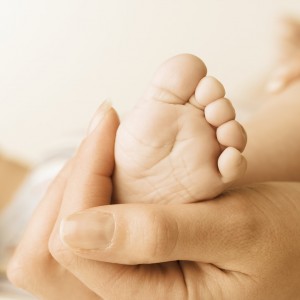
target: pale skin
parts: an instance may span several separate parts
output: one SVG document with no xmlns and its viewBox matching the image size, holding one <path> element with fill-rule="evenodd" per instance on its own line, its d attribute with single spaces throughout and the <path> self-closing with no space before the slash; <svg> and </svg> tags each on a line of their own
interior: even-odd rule
<svg viewBox="0 0 300 300">
<path fill-rule="evenodd" d="M 296 80 L 300 78 L 300 21 L 297 19 L 289 18 L 285 18 L 281 20 L 278 28 L 279 34 L 277 62 L 274 69 L 271 73 L 266 89 L 270 92 L 276 93 L 280 92 Z"/>
<path fill-rule="evenodd" d="M 225 98 L 225 90 L 222 84 L 214 77 L 206 76 L 206 67 L 200 59 L 192 55 L 184 54 L 171 58 L 159 67 L 150 84 L 139 103 L 121 124 L 118 129 L 115 146 L 114 194 L 114 203 L 190 203 L 213 198 L 220 194 L 244 174 L 246 167 L 246 162 L 241 153 L 245 148 L 247 137 L 242 127 L 235 119 L 235 111 L 230 101 Z"/>
<path fill-rule="evenodd" d="M 13 282 L 44 299 L 161 299 L 297 299 L 300 295 L 298 279 L 300 275 L 300 201 L 300 183 L 267 183 L 233 190 L 214 200 L 197 203 L 164 205 L 160 204 L 142 204 L 108 205 L 111 201 L 114 154 L 113 148 L 119 119 L 113 109 L 108 109 L 102 121 L 84 141 L 74 157 L 55 180 L 35 214 L 10 266 L 8 273 Z M 262 110 L 245 126 L 249 137 L 249 143 L 244 155 L 248 161 L 248 170 L 242 183 L 270 180 L 291 181 L 299 180 L 300 166 L 297 161 L 300 145 L 296 142 L 299 138 L 300 121 L 298 120 L 300 84 L 297 82 L 274 100 L 267 102 Z M 83 225 L 94 216 L 100 216 L 102 211 L 106 217 L 106 227 L 103 220 L 100 226 L 107 231 L 102 234 Z M 109 242 L 110 225 L 109 215 L 113 216 L 114 232 L 113 239 Z M 93 245 L 96 233 L 99 238 L 98 248 Z M 65 233 L 67 220 L 71 222 L 71 229 Z M 69 217 L 73 213 L 86 210 L 86 214 L 76 214 Z M 263 134 L 269 133 L 267 140 Z M 284 155 L 284 163 L 279 162 Z M 105 238 L 100 244 L 100 236 Z M 59 234 L 62 219 L 63 225 Z"/>
</svg>

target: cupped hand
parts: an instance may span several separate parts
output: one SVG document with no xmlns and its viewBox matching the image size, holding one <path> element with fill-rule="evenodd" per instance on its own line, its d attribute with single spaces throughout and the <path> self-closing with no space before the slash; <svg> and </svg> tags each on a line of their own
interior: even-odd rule
<svg viewBox="0 0 300 300">
<path fill-rule="evenodd" d="M 283 183 L 273 184 L 269 183 L 233 190 L 214 200 L 194 204 L 174 205 L 122 205 L 104 206 L 88 209 L 72 215 L 63 220 L 61 231 L 61 235 L 55 234 L 52 252 L 56 259 L 90 288 L 105 299 L 296 299 L 300 297 L 300 208 L 299 198 L 300 192 L 300 183 Z"/>
<path fill-rule="evenodd" d="M 136 204 L 109 205 L 112 191 L 111 177 L 113 172 L 113 150 L 115 133 L 118 126 L 118 119 L 114 111 L 110 109 L 91 133 L 83 142 L 75 156 L 55 180 L 38 208 L 10 265 L 8 275 L 15 284 L 44 299 L 209 299 L 296 299 L 300 297 L 299 279 L 300 275 L 300 183 L 292 183 L 262 184 L 229 191 L 216 199 L 199 203 L 174 205 Z"/>
</svg>

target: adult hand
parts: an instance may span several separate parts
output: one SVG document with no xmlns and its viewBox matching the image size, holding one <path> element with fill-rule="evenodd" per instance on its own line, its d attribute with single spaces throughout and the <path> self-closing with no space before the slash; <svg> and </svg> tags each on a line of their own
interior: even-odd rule
<svg viewBox="0 0 300 300">
<path fill-rule="evenodd" d="M 258 185 L 229 192 L 217 199 L 195 204 L 171 205 L 117 205 L 96 207 L 72 215 L 64 219 L 60 234 L 66 245 L 62 245 L 57 233 L 54 238 L 53 254 L 58 261 L 92 290 L 106 299 L 298 299 L 300 295 L 299 279 L 300 275 L 300 183 L 272 183 Z M 101 261 L 118 264 L 106 264 Z"/>
<path fill-rule="evenodd" d="M 8 274 L 12 281 L 43 299 L 145 299 L 296 299 L 300 297 L 299 279 L 300 275 L 300 205 L 299 201 L 300 183 L 265 184 L 228 192 L 217 199 L 194 204 L 164 205 L 149 204 L 109 205 L 112 189 L 110 177 L 113 170 L 113 150 L 114 136 L 118 123 L 115 113 L 111 109 L 102 122 L 85 140 L 74 158 L 53 183 L 45 198 L 36 212 L 10 266 Z"/>
<path fill-rule="evenodd" d="M 63 206 L 66 198 L 71 197 L 70 192 L 76 183 L 76 177 L 79 177 L 81 186 L 75 187 L 74 211 L 82 202 L 76 203 L 75 198 L 88 193 L 87 205 L 90 205 L 89 199 L 93 197 L 93 189 L 90 194 L 88 187 L 92 185 L 92 181 L 96 182 L 103 190 L 103 194 L 104 199 L 108 199 L 111 191 L 111 183 L 109 178 L 112 174 L 114 163 L 114 144 L 115 136 L 119 121 L 116 112 L 105 103 L 100 107 L 92 121 L 90 127 L 90 134 L 85 138 L 74 157 L 69 161 L 50 186 L 44 198 L 36 210 L 8 268 L 8 276 L 16 285 L 43 299 L 92 299 L 102 299 L 87 287 L 71 273 L 58 263 L 53 257 L 49 251 L 48 242 L 60 210 Z M 96 173 L 99 169 L 101 173 Z M 96 153 L 95 157 L 92 156 Z"/>
</svg>

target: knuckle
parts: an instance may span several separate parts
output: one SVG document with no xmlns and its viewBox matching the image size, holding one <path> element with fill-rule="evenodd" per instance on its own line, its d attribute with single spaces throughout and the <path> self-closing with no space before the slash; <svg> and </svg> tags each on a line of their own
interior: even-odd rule
<svg viewBox="0 0 300 300">
<path fill-rule="evenodd" d="M 257 232 L 258 228 L 257 224 L 254 218 L 250 215 L 240 215 L 238 216 L 237 216 L 235 221 L 235 225 L 239 239 L 243 241 L 248 243 L 252 243 L 254 238 L 257 236 Z"/>
<path fill-rule="evenodd" d="M 14 285 L 24 289 L 28 286 L 28 277 L 27 275 L 29 274 L 28 270 L 21 260 L 21 262 L 15 259 L 13 259 L 8 266 L 7 271 L 7 276 L 10 282 L 12 282 Z"/>
<path fill-rule="evenodd" d="M 142 222 L 143 226 L 141 226 L 142 230 L 139 235 L 143 237 L 141 241 L 141 245 L 142 251 L 140 252 L 145 262 L 148 260 L 152 262 L 155 260 L 160 261 L 164 259 L 168 259 L 171 254 L 176 246 L 178 234 L 178 230 L 177 225 L 172 219 L 167 217 L 162 213 L 155 210 L 151 210 L 142 216 Z"/>
<path fill-rule="evenodd" d="M 48 244 L 49 251 L 52 256 L 55 260 L 66 268 L 74 263 L 74 256 L 69 249 L 68 250 L 58 237 L 54 236 L 56 237 L 51 237 Z"/>
<path fill-rule="evenodd" d="M 258 221 L 252 211 L 246 203 L 242 201 L 237 201 L 233 208 L 233 212 L 231 215 L 232 229 L 230 233 L 233 237 L 234 236 L 237 242 L 242 248 L 243 246 L 248 250 L 250 246 L 255 245 L 255 241 L 259 236 L 260 226 Z"/>
<path fill-rule="evenodd" d="M 51 262 L 51 257 L 48 252 L 40 251 L 34 251 L 32 248 L 32 251 L 26 253 L 25 251 L 20 254 L 16 254 L 11 260 L 7 268 L 7 276 L 10 281 L 15 285 L 26 290 L 33 291 L 38 291 L 39 287 L 40 280 L 45 280 L 49 273 L 49 269 L 52 267 Z"/>
</svg>

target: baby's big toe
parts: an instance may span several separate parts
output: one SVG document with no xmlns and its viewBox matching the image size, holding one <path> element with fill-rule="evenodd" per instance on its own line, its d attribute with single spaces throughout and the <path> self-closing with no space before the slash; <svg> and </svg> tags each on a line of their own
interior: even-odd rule
<svg viewBox="0 0 300 300">
<path fill-rule="evenodd" d="M 154 100 L 172 104 L 185 104 L 194 93 L 199 81 L 205 76 L 207 71 L 204 63 L 196 56 L 189 54 L 180 54 L 168 60 L 160 66 L 158 70 L 155 74 L 150 86 L 146 92 L 145 98 L 148 100 Z"/>
</svg>

